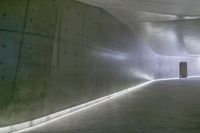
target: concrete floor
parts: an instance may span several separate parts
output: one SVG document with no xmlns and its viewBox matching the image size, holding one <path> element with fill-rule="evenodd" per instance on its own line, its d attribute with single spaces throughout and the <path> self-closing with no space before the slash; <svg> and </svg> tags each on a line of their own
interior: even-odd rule
<svg viewBox="0 0 200 133">
<path fill-rule="evenodd" d="M 156 82 L 135 92 L 119 97 L 91 108 L 46 125 L 27 132 L 34 133 L 200 133 L 200 79 L 196 78 L 197 79 L 180 80 L 166 81 L 162 81 Z"/>
</svg>

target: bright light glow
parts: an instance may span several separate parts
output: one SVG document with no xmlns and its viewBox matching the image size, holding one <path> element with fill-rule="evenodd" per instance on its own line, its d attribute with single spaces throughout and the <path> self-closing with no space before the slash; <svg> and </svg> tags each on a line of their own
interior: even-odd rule
<svg viewBox="0 0 200 133">
<path fill-rule="evenodd" d="M 174 80 L 182 80 L 187 79 L 200 78 L 200 76 L 189 76 L 186 78 L 181 78 L 177 77 L 171 78 L 167 78 L 154 80 L 154 82 L 161 81 Z"/>
<path fill-rule="evenodd" d="M 187 52 L 180 42 L 180 38 L 177 33 L 177 29 L 176 25 L 173 25 L 169 23 L 152 23 L 146 22 L 148 23 L 143 23 L 144 29 L 144 38 L 145 42 L 147 42 L 151 47 L 154 51 L 156 51 L 161 54 L 161 53 L 165 55 L 177 55 L 177 53 L 185 54 L 189 54 Z"/>
<path fill-rule="evenodd" d="M 105 58 L 107 58 L 117 60 L 126 60 L 127 59 L 127 55 L 125 53 L 121 52 L 108 49 L 101 48 L 101 52 L 98 53 L 98 56 Z M 96 52 L 92 53 L 95 55 L 96 55 Z"/>
<path fill-rule="evenodd" d="M 0 128 L 0 133 L 15 132 L 17 133 L 25 131 L 32 130 L 32 129 L 40 127 L 50 123 L 68 116 L 76 113 L 87 109 L 95 106 L 112 99 L 123 95 L 131 91 L 135 91 L 145 86 L 147 86 L 154 82 L 159 81 L 173 80 L 177 80 L 180 78 L 167 78 L 165 79 L 161 79 L 149 81 L 142 84 L 138 85 L 134 87 L 129 88 L 107 96 L 91 101 L 84 104 L 79 105 L 62 111 L 39 118 L 34 120 L 18 124 L 9 126 L 3 127 Z M 191 76 L 187 78 L 200 78 L 200 76 Z"/>
<path fill-rule="evenodd" d="M 198 16 L 185 16 L 184 19 L 199 19 L 200 17 Z"/>
<path fill-rule="evenodd" d="M 142 71 L 138 69 L 129 69 L 128 73 L 129 73 L 138 78 L 143 79 L 150 81 L 154 80 L 154 77 L 150 75 L 149 75 Z"/>
<path fill-rule="evenodd" d="M 118 54 L 114 53 L 115 54 L 111 53 L 101 52 L 99 55 L 102 57 L 112 59 L 121 60 L 125 60 L 128 58 L 124 55 L 126 54 L 120 54 L 122 53 Z"/>
<path fill-rule="evenodd" d="M 152 23 L 144 23 L 145 32 L 145 36 L 144 38 L 147 43 L 148 41 L 148 43 L 151 47 L 152 48 L 157 51 L 157 50 L 161 50 L 163 52 L 168 54 L 171 53 L 177 53 L 177 49 L 180 49 L 178 41 L 177 35 L 175 27 L 170 25 L 162 25 L 156 24 L 156 25 Z"/>
<path fill-rule="evenodd" d="M 105 102 L 109 100 L 127 93 L 131 91 L 134 91 L 147 85 L 148 85 L 154 81 L 149 81 L 134 87 L 126 89 L 110 95 L 94 100 L 77 106 L 52 114 L 30 121 L 14 125 L 4 127 L 0 128 L 0 133 L 14 132 L 21 132 L 29 130 L 45 125 L 49 123 L 60 119 L 73 114 L 81 111 L 92 107 L 98 104 Z"/>
<path fill-rule="evenodd" d="M 154 20 L 159 21 L 157 20 L 162 21 L 177 20 L 178 17 L 175 15 L 168 14 L 164 14 L 149 12 L 140 12 L 136 13 L 139 19 L 149 21 L 156 21 Z"/>
</svg>

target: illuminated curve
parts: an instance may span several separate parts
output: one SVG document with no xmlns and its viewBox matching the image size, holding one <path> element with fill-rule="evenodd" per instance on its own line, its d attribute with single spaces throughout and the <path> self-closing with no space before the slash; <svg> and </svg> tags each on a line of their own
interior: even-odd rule
<svg viewBox="0 0 200 133">
<path fill-rule="evenodd" d="M 60 119 L 76 113 L 87 109 L 112 99 L 125 94 L 131 91 L 135 91 L 142 87 L 147 86 L 154 82 L 159 81 L 172 80 L 176 80 L 180 78 L 168 78 L 166 79 L 162 79 L 152 80 L 141 84 L 130 88 L 125 89 L 121 91 L 117 92 L 113 94 L 108 95 L 104 97 L 91 101 L 77 106 L 63 110 L 40 118 L 22 123 L 8 126 L 0 128 L 0 133 L 4 133 L 13 132 L 17 133 L 33 129 L 47 124 Z M 192 77 L 187 77 L 190 78 L 200 78 L 200 76 L 190 76 Z"/>
</svg>

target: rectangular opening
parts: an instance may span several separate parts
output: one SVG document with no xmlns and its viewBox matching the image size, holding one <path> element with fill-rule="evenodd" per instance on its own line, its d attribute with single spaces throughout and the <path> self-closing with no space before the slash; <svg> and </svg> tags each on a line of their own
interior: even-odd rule
<svg viewBox="0 0 200 133">
<path fill-rule="evenodd" d="M 187 78 L 188 74 L 187 73 L 187 62 L 180 62 L 180 67 L 179 65 L 180 69 L 180 78 Z"/>
</svg>

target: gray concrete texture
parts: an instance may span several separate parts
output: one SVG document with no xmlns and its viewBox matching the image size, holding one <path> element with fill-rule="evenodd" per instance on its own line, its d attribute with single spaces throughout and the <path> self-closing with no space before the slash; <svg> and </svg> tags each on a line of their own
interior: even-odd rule
<svg viewBox="0 0 200 133">
<path fill-rule="evenodd" d="M 197 65 L 200 60 L 195 57 L 170 57 L 157 55 L 145 42 L 140 35 L 140 30 L 136 25 L 134 33 L 128 26 L 113 16 L 102 9 L 71 0 L 0 0 L 0 7 L 0 79 L 0 126 L 5 126 L 30 120 L 74 106 L 136 85 L 156 78 L 179 77 L 178 69 L 180 61 L 187 61 L 190 68 L 189 76 L 199 75 L 200 71 Z"/>
<path fill-rule="evenodd" d="M 199 39 L 199 30 L 200 14 L 199 10 L 200 5 L 200 1 L 196 0 L 188 0 L 190 1 L 184 0 L 145 0 L 77 0 L 102 8 L 115 16 L 125 23 L 134 31 L 136 25 L 140 26 L 145 34 L 146 34 L 144 38 L 155 52 L 159 54 L 165 55 L 178 56 L 195 56 L 195 54 L 200 54 L 200 46 L 198 45 Z"/>
<path fill-rule="evenodd" d="M 200 107 L 199 109 L 200 101 L 199 97 L 200 95 L 200 89 L 199 78 L 194 79 L 184 79 L 180 80 L 160 81 L 155 82 L 137 90 L 116 98 L 109 101 L 80 112 L 47 124 L 43 126 L 34 128 L 29 130 L 21 133 L 199 133 L 200 131 L 199 114 L 200 116 Z"/>
<path fill-rule="evenodd" d="M 148 43 L 151 48 L 157 53 L 161 55 L 176 56 L 196 56 L 199 54 L 200 48 L 198 44 L 199 40 L 199 34 L 200 28 L 199 30 L 200 19 L 193 19 L 189 20 L 183 20 L 169 21 L 163 22 L 145 23 L 143 24 L 144 34 L 144 38 Z"/>
</svg>

